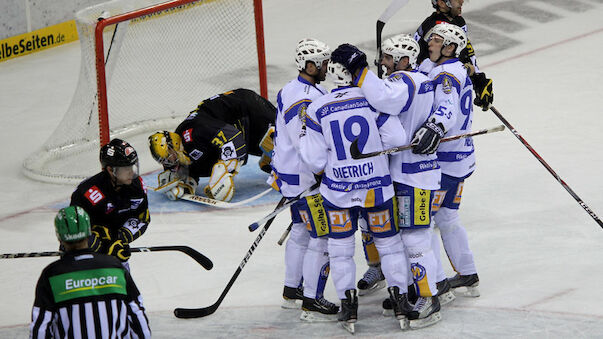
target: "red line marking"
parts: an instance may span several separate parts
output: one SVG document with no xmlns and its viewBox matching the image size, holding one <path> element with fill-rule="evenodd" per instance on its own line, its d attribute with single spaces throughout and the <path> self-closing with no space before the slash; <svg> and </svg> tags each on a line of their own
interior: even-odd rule
<svg viewBox="0 0 603 339">
<path fill-rule="evenodd" d="M 526 56 L 542 51 L 559 45 L 581 39 L 598 33 L 603 32 L 603 28 L 599 28 L 599 29 L 586 33 L 573 37 L 560 41 L 538 48 L 531 51 L 526 52 L 498 61 L 488 64 L 480 68 L 485 68 L 497 65 L 503 63 Z"/>
</svg>

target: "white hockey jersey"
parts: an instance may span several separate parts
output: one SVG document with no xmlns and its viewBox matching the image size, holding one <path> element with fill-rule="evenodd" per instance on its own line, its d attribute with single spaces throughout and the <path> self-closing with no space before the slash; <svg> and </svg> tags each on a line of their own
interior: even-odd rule
<svg viewBox="0 0 603 339">
<path fill-rule="evenodd" d="M 379 205 L 392 198 L 394 193 L 387 155 L 355 160 L 351 158 L 349 149 L 352 142 L 357 138 L 359 150 L 364 153 L 383 150 L 384 148 L 399 145 L 405 141 L 406 134 L 399 121 L 390 115 L 378 112 L 370 106 L 359 87 L 341 87 L 315 100 L 308 108 L 306 119 L 306 132 L 300 140 L 300 148 L 303 160 L 308 163 L 313 173 L 322 173 L 320 192 L 324 199 L 334 205 L 342 208 L 359 207 L 373 207 Z"/>
<path fill-rule="evenodd" d="M 469 132 L 472 126 L 473 111 L 472 94 L 472 83 L 463 64 L 455 58 L 434 67 L 429 73 L 435 88 L 435 96 L 433 117 L 444 125 L 447 137 Z M 437 151 L 438 160 L 443 174 L 455 177 L 468 177 L 475 169 L 475 157 L 472 137 L 441 143 Z"/>
<path fill-rule="evenodd" d="M 416 71 L 408 72 L 400 71 L 392 73 L 386 80 L 382 80 L 366 67 L 356 81 L 371 106 L 382 112 L 397 116 L 408 135 L 399 146 L 410 144 L 415 131 L 427 120 L 433 110 L 434 92 L 434 85 L 427 76 Z M 393 181 L 417 188 L 433 190 L 440 188 L 441 171 L 435 154 L 426 155 L 414 154 L 411 149 L 401 152 L 395 153 L 390 156 L 390 170 Z"/>
<path fill-rule="evenodd" d="M 312 84 L 298 75 L 298 78 L 289 82 L 280 90 L 277 96 L 277 111 L 273 152 L 271 165 L 276 177 L 275 181 L 282 195 L 289 198 L 297 196 L 316 182 L 313 174 L 307 165 L 302 161 L 299 150 L 299 141 L 302 123 L 302 117 L 305 113 L 308 105 L 315 99 L 328 92 L 321 86 Z"/>
</svg>

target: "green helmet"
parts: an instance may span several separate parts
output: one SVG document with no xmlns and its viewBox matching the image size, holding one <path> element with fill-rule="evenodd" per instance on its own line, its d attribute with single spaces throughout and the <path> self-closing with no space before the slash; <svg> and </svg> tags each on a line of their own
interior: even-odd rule
<svg viewBox="0 0 603 339">
<path fill-rule="evenodd" d="M 87 238 L 91 235 L 91 227 L 89 215 L 87 213 L 82 207 L 76 206 L 70 206 L 59 210 L 54 221 L 57 238 L 61 241 L 68 242 L 77 242 Z"/>
</svg>

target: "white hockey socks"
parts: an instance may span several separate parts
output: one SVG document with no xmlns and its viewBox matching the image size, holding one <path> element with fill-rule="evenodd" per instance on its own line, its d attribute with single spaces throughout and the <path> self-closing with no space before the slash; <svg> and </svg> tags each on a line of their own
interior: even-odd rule
<svg viewBox="0 0 603 339">
<path fill-rule="evenodd" d="M 445 208 L 440 208 L 435 216 L 435 220 L 439 227 L 443 244 L 447 254 L 455 270 L 462 275 L 469 275 L 477 273 L 473 255 L 469 245 L 468 237 L 465 229 L 460 223 L 460 219 L 457 210 Z"/>
<path fill-rule="evenodd" d="M 434 253 L 436 261 L 437 282 L 443 281 L 447 277 L 443 268 L 443 264 L 442 264 L 440 244 L 441 240 L 440 239 L 440 235 L 434 229 L 432 233 L 431 240 L 431 247 Z"/>
<path fill-rule="evenodd" d="M 306 252 L 303 261 L 304 293 L 304 296 L 309 298 L 314 299 L 323 295 L 329 271 L 328 242 L 328 238 L 310 238 Z"/>
<path fill-rule="evenodd" d="M 431 228 L 423 228 L 421 229 L 406 229 L 402 231 L 402 239 L 407 251 L 408 258 L 410 263 L 411 271 L 413 275 L 415 287 L 419 296 L 426 297 L 437 295 L 436 280 L 437 275 L 436 268 L 436 261 L 434 253 L 431 248 L 431 238 L 432 232 Z"/>
<path fill-rule="evenodd" d="M 304 257 L 307 249 L 310 236 L 304 224 L 302 223 L 294 223 L 291 230 L 289 238 L 286 243 L 285 254 L 285 279 L 284 284 L 285 286 L 294 288 L 298 287 L 302 279 L 303 265 Z"/>
<path fill-rule="evenodd" d="M 346 299 L 345 291 L 356 289 L 355 281 L 356 267 L 354 260 L 355 245 L 354 241 L 355 239 L 353 235 L 349 237 L 340 239 L 332 238 L 328 238 L 328 250 L 332 277 L 338 297 L 341 300 Z"/>
<path fill-rule="evenodd" d="M 407 293 L 407 283 L 410 270 L 408 261 L 401 238 L 397 234 L 387 238 L 380 238 L 374 237 L 374 241 L 381 258 L 381 269 L 389 287 L 395 286 L 399 287 L 401 293 Z"/>
</svg>

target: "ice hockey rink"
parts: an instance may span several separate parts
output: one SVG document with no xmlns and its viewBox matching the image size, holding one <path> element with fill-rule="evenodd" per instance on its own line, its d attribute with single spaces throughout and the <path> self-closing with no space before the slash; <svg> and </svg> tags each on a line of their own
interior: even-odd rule
<svg viewBox="0 0 603 339">
<path fill-rule="evenodd" d="M 603 230 L 509 131 L 474 138 L 478 162 L 476 171 L 466 182 L 460 213 L 479 269 L 481 297 L 473 298 L 460 297 L 441 309 L 443 320 L 430 328 L 402 332 L 394 319 L 381 316 L 381 302 L 386 296 L 386 290 L 361 298 L 355 337 L 506 338 L 603 338 Z M 495 106 L 526 140 L 593 211 L 603 218 L 602 106 L 603 0 L 522 1 L 466 0 L 463 10 L 482 70 L 494 80 Z M 207 272 L 188 257 L 172 252 L 133 254 L 130 262 L 132 274 L 142 294 L 155 338 L 306 337 L 344 337 L 350 334 L 335 323 L 301 323 L 298 311 L 280 309 L 284 269 L 284 248 L 275 244 L 289 223 L 289 213 L 279 214 L 217 312 L 201 319 L 180 320 L 172 316 L 175 307 L 204 307 L 214 304 L 258 234 L 247 231 L 247 225 L 272 211 L 280 196 L 275 192 L 250 205 L 232 210 L 218 210 L 187 202 L 172 202 L 150 191 L 151 225 L 134 246 L 190 245 L 213 260 L 214 268 Z M 0 195 L 0 253 L 50 251 L 58 248 L 52 221 L 57 210 L 67 204 L 74 186 L 34 182 L 21 174 L 22 160 L 42 145 L 60 121 L 73 96 L 78 77 L 80 57 L 78 42 L 0 63 L 1 160 Z M 330 0 L 263 0 L 270 100 L 274 102 L 278 89 L 297 75 L 292 56 L 297 40 L 310 36 L 324 41 L 333 48 L 346 41 L 362 47 L 372 60 L 374 53 L 375 22 L 390 0 Z M 27 338 L 35 285 L 42 268 L 57 258 L 0 259 L 0 338 Z M 413 31 L 432 10 L 428 0 L 413 0 L 385 25 L 384 36 Z M 237 179 L 236 202 L 265 190 L 264 175 L 254 168 L 254 158 Z M 144 143 L 136 144 L 145 181 L 153 186 L 158 167 L 153 161 Z M 474 116 L 474 130 L 502 124 L 492 113 L 477 109 Z M 356 250 L 357 278 L 361 277 L 366 267 L 359 237 Z M 328 300 L 338 301 L 331 281 L 324 292 Z M 443 256 L 445 268 L 450 277 L 454 273 Z"/>
</svg>

